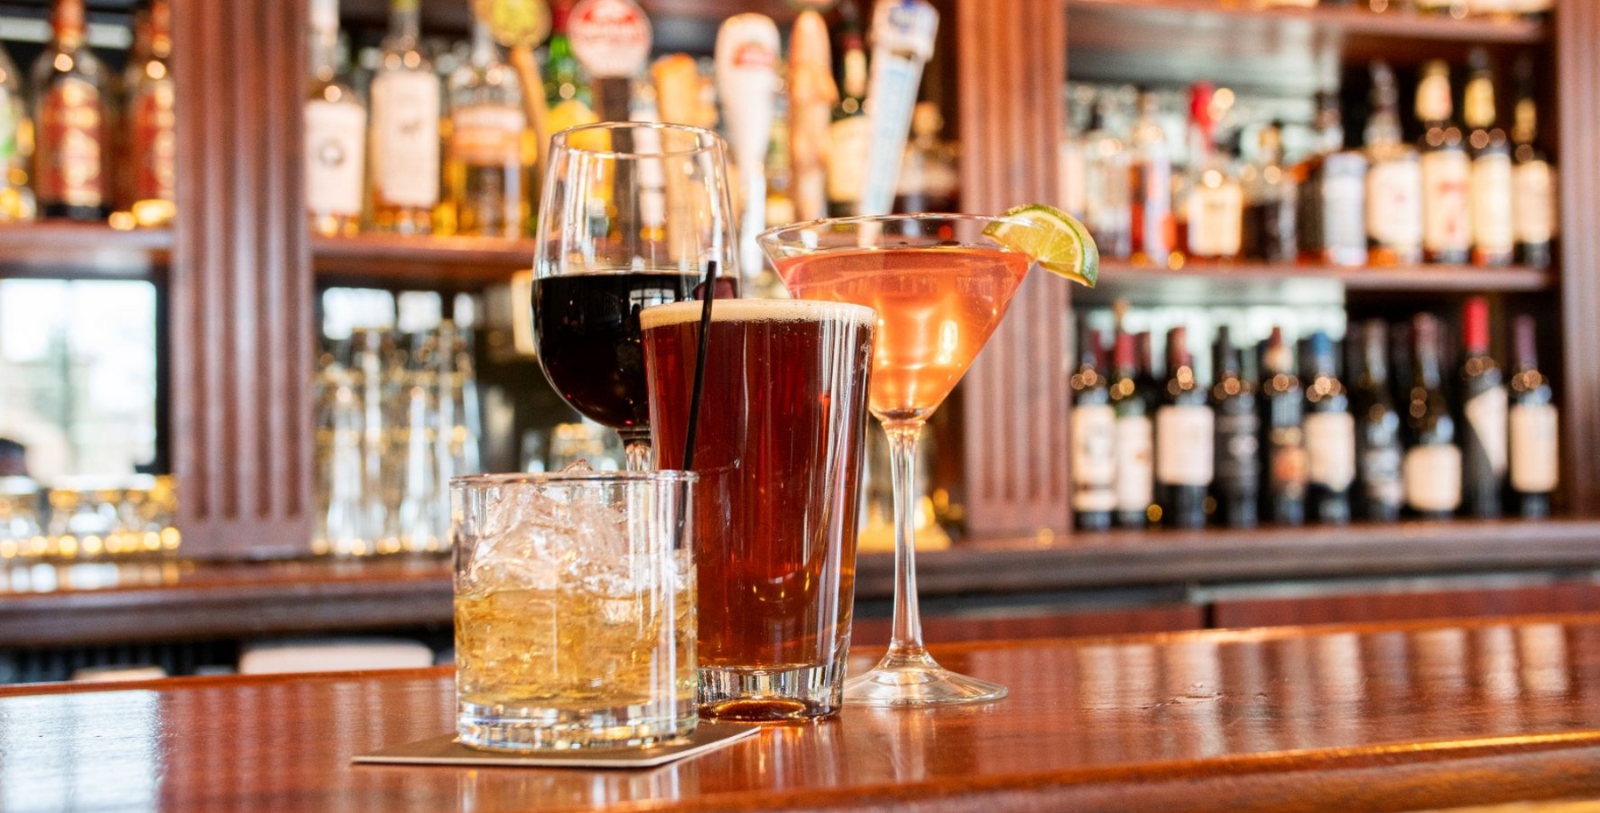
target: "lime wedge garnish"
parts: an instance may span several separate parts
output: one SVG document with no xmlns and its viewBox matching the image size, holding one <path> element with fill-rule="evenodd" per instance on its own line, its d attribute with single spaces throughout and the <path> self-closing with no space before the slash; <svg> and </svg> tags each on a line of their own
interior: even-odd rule
<svg viewBox="0 0 1600 813">
<path fill-rule="evenodd" d="M 993 222 L 983 233 L 1010 249 L 1029 255 L 1041 268 L 1091 288 L 1095 286 L 1098 275 L 1098 251 L 1094 241 L 1083 224 L 1068 214 L 1048 205 L 1031 204 L 1016 207 L 1004 213 L 1006 220 Z"/>
</svg>

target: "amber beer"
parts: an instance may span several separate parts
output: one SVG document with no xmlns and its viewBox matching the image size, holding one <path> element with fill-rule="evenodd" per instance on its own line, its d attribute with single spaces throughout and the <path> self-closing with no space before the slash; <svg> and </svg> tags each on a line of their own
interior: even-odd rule
<svg viewBox="0 0 1600 813">
<path fill-rule="evenodd" d="M 875 312 L 863 306 L 812 301 L 716 300 L 714 307 L 693 467 L 701 478 L 695 499 L 693 540 L 698 571 L 698 645 L 701 713 L 726 719 L 756 720 L 823 716 L 839 709 L 853 598 L 858 499 Z M 683 458 L 702 307 L 697 301 L 647 308 L 641 315 L 655 449 L 660 466 L 678 468 Z"/>
</svg>

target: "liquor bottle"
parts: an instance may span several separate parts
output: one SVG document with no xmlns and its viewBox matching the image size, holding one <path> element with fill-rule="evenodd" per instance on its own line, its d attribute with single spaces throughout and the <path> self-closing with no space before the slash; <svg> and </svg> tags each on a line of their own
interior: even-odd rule
<svg viewBox="0 0 1600 813">
<path fill-rule="evenodd" d="M 1150 393 L 1141 384 L 1134 336 L 1118 330 L 1115 337 L 1113 352 L 1113 370 L 1108 392 L 1115 419 L 1113 442 L 1115 469 L 1114 493 L 1117 525 L 1127 528 L 1143 528 L 1150 522 L 1149 515 L 1153 499 L 1153 424 L 1151 418 Z"/>
<path fill-rule="evenodd" d="M 1108 114 L 1114 102 L 1111 98 L 1102 98 L 1093 110 L 1085 137 L 1084 200 L 1084 221 L 1102 256 L 1121 259 L 1132 256 L 1132 205 L 1130 184 L 1129 153 L 1123 142 L 1108 127 Z"/>
<path fill-rule="evenodd" d="M 86 44 L 83 0 L 56 0 L 52 18 L 53 36 L 33 66 L 31 81 L 37 135 L 34 179 L 40 210 L 44 216 L 83 220 L 103 220 L 109 212 L 108 133 L 107 70 Z"/>
<path fill-rule="evenodd" d="M 1275 326 L 1261 351 L 1261 379 L 1259 400 L 1262 414 L 1264 480 L 1266 487 L 1265 519 L 1274 524 L 1296 526 L 1304 523 L 1307 482 L 1307 458 L 1302 425 L 1303 395 L 1300 383 L 1294 372 L 1292 348 L 1284 341 L 1281 328 Z"/>
<path fill-rule="evenodd" d="M 551 34 L 547 46 L 547 55 L 544 70 L 544 90 L 549 108 L 553 111 L 566 102 L 575 102 L 586 109 L 591 108 L 592 100 L 588 83 L 583 76 L 581 68 L 572 50 L 567 23 L 574 0 L 557 0 L 551 4 Z"/>
<path fill-rule="evenodd" d="M 944 125 L 943 117 L 937 105 L 931 102 L 919 102 L 915 108 L 912 121 L 912 140 L 907 146 L 901 169 L 894 211 L 908 213 L 960 211 L 957 154 L 955 146 L 939 137 Z"/>
<path fill-rule="evenodd" d="M 1420 142 L 1424 220 L 1423 243 L 1425 262 L 1458 264 L 1470 261 L 1472 241 L 1472 218 L 1470 194 L 1472 167 L 1461 128 L 1454 122 L 1448 63 L 1434 59 L 1426 64 L 1416 93 L 1416 116 L 1425 129 Z"/>
<path fill-rule="evenodd" d="M 446 208 L 453 213 L 454 234 L 513 238 L 523 235 L 530 213 L 527 179 L 531 162 L 524 152 L 523 134 L 526 124 L 520 83 L 515 71 L 501 59 L 485 20 L 473 22 L 471 60 L 457 68 L 448 79 L 450 130 L 445 161 Z"/>
<path fill-rule="evenodd" d="M 1399 96 L 1393 73 L 1388 64 L 1378 60 L 1371 65 L 1373 112 L 1368 121 L 1364 136 L 1369 164 L 1366 185 L 1366 227 L 1370 264 L 1376 266 L 1408 265 L 1421 262 L 1424 225 L 1421 166 L 1416 149 L 1402 141 L 1398 105 Z"/>
<path fill-rule="evenodd" d="M 1255 386 L 1242 373 L 1240 351 L 1231 340 L 1227 326 L 1219 327 L 1213 350 L 1214 383 L 1211 389 L 1211 406 L 1215 416 L 1215 476 L 1212 487 L 1218 522 L 1231 529 L 1256 527 L 1259 510 L 1260 469 L 1259 454 L 1259 417 L 1257 413 Z"/>
<path fill-rule="evenodd" d="M 1393 522 L 1398 520 L 1405 498 L 1401 469 L 1400 419 L 1391 394 L 1387 360 L 1387 325 L 1380 319 L 1369 319 L 1360 326 L 1360 370 L 1350 391 L 1350 407 L 1355 420 L 1356 462 L 1358 488 L 1356 499 L 1358 517 L 1371 522 Z"/>
<path fill-rule="evenodd" d="M 1132 247 L 1134 260 L 1164 267 L 1168 265 L 1174 242 L 1175 226 L 1172 210 L 1171 157 L 1163 129 L 1157 119 L 1158 99 L 1153 93 L 1145 92 L 1140 95 L 1140 116 L 1133 130 L 1129 165 L 1130 178 Z"/>
<path fill-rule="evenodd" d="M 1155 470 L 1158 500 L 1163 523 L 1175 527 L 1192 529 L 1205 527 L 1207 493 L 1213 481 L 1215 424 L 1206 389 L 1201 386 L 1195 374 L 1193 359 L 1187 347 L 1185 327 L 1173 327 L 1167 337 L 1167 377 L 1161 393 L 1161 403 L 1156 412 L 1156 457 Z"/>
<path fill-rule="evenodd" d="M 28 166 L 31 156 L 24 147 L 31 144 L 32 123 L 29 117 L 27 104 L 22 92 L 20 72 L 4 48 L 0 48 L 0 172 L 5 173 L 0 179 L 0 222 L 23 222 L 33 220 L 37 213 L 36 201 L 30 183 Z"/>
<path fill-rule="evenodd" d="M 1488 302 L 1482 297 L 1473 297 L 1466 302 L 1463 312 L 1463 330 L 1465 357 L 1461 367 L 1462 456 L 1463 460 L 1462 487 L 1465 509 L 1474 517 L 1485 519 L 1499 518 L 1501 511 L 1501 497 L 1507 470 L 1507 393 L 1500 368 L 1490 354 Z"/>
<path fill-rule="evenodd" d="M 360 228 L 365 165 L 367 110 L 351 86 L 339 75 L 336 67 L 338 39 L 338 0 L 313 0 L 310 7 L 310 26 L 311 86 L 304 111 L 305 191 L 309 229 L 314 234 L 329 236 L 354 235 Z"/>
<path fill-rule="evenodd" d="M 1237 260 L 1241 254 L 1244 224 L 1244 197 L 1239 180 L 1228 157 L 1216 148 L 1211 112 L 1212 90 L 1210 83 L 1196 83 L 1191 89 L 1189 168 L 1185 175 L 1177 217 L 1178 250 L 1184 252 L 1190 260 L 1209 262 Z"/>
<path fill-rule="evenodd" d="M 1480 48 L 1472 50 L 1470 58 L 1471 74 L 1464 96 L 1464 122 L 1468 129 L 1468 142 L 1471 152 L 1471 179 L 1470 183 L 1471 229 L 1473 237 L 1472 262 L 1477 265 L 1498 266 L 1510 264 L 1514 258 L 1515 240 L 1513 206 L 1513 170 L 1510 144 L 1504 131 L 1495 126 L 1495 101 L 1493 77 L 1487 52 Z"/>
<path fill-rule="evenodd" d="M 865 107 L 869 76 L 867 55 L 858 11 L 853 1 L 841 4 L 840 52 L 841 70 L 840 97 L 830 128 L 830 147 L 827 165 L 828 214 L 832 217 L 857 215 L 866 176 L 871 134 Z"/>
<path fill-rule="evenodd" d="M 421 48 L 419 33 L 419 0 L 392 0 L 389 36 L 384 40 L 381 62 L 371 84 L 370 168 L 368 189 L 371 224 L 375 231 L 408 234 L 430 234 L 433 210 L 439 199 L 441 82 Z"/>
<path fill-rule="evenodd" d="M 175 215 L 175 166 L 176 152 L 174 100 L 175 90 L 169 67 L 171 51 L 171 10 L 169 0 L 152 0 L 148 10 L 146 44 L 140 60 L 129 62 L 125 84 L 129 95 L 127 122 L 129 129 L 128 173 L 132 203 L 130 209 L 138 225 L 148 227 L 165 226 Z"/>
<path fill-rule="evenodd" d="M 1531 267 L 1544 268 L 1551 264 L 1551 247 L 1556 228 L 1554 178 L 1553 168 L 1537 145 L 1537 111 L 1531 59 L 1525 56 L 1516 65 L 1518 92 L 1511 135 L 1515 146 L 1513 154 L 1513 194 L 1512 217 L 1515 236 L 1517 262 Z"/>
<path fill-rule="evenodd" d="M 1299 259 L 1306 263 L 1345 266 L 1361 266 L 1366 264 L 1368 256 L 1365 222 L 1365 184 L 1368 166 L 1366 157 L 1360 151 L 1344 149 L 1345 135 L 1337 95 L 1327 92 L 1318 94 L 1318 112 L 1316 118 L 1316 151 L 1294 168 L 1298 197 L 1296 236 L 1299 244 Z"/>
<path fill-rule="evenodd" d="M 1403 457 L 1402 474 L 1408 507 L 1420 517 L 1428 519 L 1449 519 L 1460 506 L 1462 495 L 1462 453 L 1456 442 L 1456 425 L 1450 411 L 1443 384 L 1439 354 L 1438 322 L 1431 314 L 1423 313 L 1413 318 L 1410 387 L 1405 419 L 1406 450 Z"/>
<path fill-rule="evenodd" d="M 1085 530 L 1105 530 L 1111 527 L 1113 512 L 1117 509 L 1115 438 L 1117 417 L 1101 358 L 1101 333 L 1096 330 L 1087 330 L 1079 346 L 1080 365 L 1070 379 L 1073 401 L 1070 424 L 1072 457 L 1073 509 L 1076 527 Z"/>
<path fill-rule="evenodd" d="M 1060 208 L 1081 221 L 1086 217 L 1086 192 L 1085 185 L 1087 129 L 1083 128 L 1096 102 L 1092 88 L 1080 87 L 1078 91 L 1069 93 L 1067 100 L 1067 114 L 1062 138 L 1058 143 L 1057 156 L 1058 162 L 1057 195 Z"/>
<path fill-rule="evenodd" d="M 1282 151 L 1281 122 L 1274 121 L 1259 133 L 1259 159 L 1247 170 L 1245 186 L 1246 208 L 1244 231 L 1245 252 L 1249 257 L 1269 262 L 1292 263 L 1298 258 L 1298 244 L 1295 229 L 1297 193 L 1294 179 L 1281 163 Z"/>
<path fill-rule="evenodd" d="M 1511 407 L 1509 413 L 1509 456 L 1510 488 L 1517 513 L 1524 518 L 1542 518 L 1549 515 L 1550 497 L 1558 482 L 1558 422 L 1549 379 L 1540 371 L 1537 360 L 1534 316 L 1523 314 L 1514 321 L 1514 365 L 1510 388 Z"/>
<path fill-rule="evenodd" d="M 1309 380 L 1304 388 L 1306 397 L 1304 425 L 1308 480 L 1307 497 L 1310 518 L 1319 523 L 1341 525 L 1351 520 L 1350 490 L 1356 475 L 1356 453 L 1355 422 L 1349 408 L 1349 398 L 1344 385 L 1337 376 L 1333 343 L 1325 332 L 1317 331 L 1311 335 L 1309 342 Z"/>
</svg>

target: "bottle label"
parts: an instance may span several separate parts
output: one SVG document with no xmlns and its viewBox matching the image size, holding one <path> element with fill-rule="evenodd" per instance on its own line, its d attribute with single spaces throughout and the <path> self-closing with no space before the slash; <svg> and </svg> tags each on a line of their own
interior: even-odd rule
<svg viewBox="0 0 1600 813">
<path fill-rule="evenodd" d="M 432 72 L 398 70 L 380 73 L 372 82 L 372 168 L 377 201 L 382 204 L 422 208 L 435 206 L 439 198 L 439 135 L 440 81 Z"/>
<path fill-rule="evenodd" d="M 1194 405 L 1169 405 L 1158 408 L 1156 418 L 1156 481 L 1165 485 L 1206 486 L 1212 482 L 1214 475 L 1214 413 L 1209 407 Z"/>
<path fill-rule="evenodd" d="M 516 166 L 521 164 L 524 115 L 520 108 L 512 105 L 475 104 L 455 108 L 451 115 L 450 149 L 453 158 L 466 164 L 480 166 Z"/>
<path fill-rule="evenodd" d="M 833 122 L 829 130 L 831 142 L 826 173 L 828 201 L 853 204 L 859 202 L 864 187 L 867 160 L 871 134 L 869 121 L 865 115 L 856 115 Z"/>
<path fill-rule="evenodd" d="M 135 98 L 131 118 L 131 142 L 133 197 L 135 201 L 152 200 L 175 200 L 175 164 L 176 156 L 175 139 L 174 88 L 171 82 L 163 81 L 152 86 L 144 93 Z"/>
<path fill-rule="evenodd" d="M 1421 192 L 1422 179 L 1419 162 L 1407 160 L 1393 160 L 1375 163 L 1370 171 L 1367 182 L 1367 232 L 1378 245 L 1411 250 L 1421 245 L 1423 234 L 1423 218 Z"/>
<path fill-rule="evenodd" d="M 97 207 L 103 204 L 105 196 L 103 125 L 100 90 L 82 78 L 66 77 L 49 88 L 40 104 L 36 183 L 40 203 L 60 203 L 72 206 Z"/>
<path fill-rule="evenodd" d="M 1269 449 L 1268 464 L 1273 492 L 1295 500 L 1304 496 L 1308 475 L 1308 462 L 1302 431 L 1299 427 L 1282 427 L 1272 429 L 1268 434 Z"/>
<path fill-rule="evenodd" d="M 1323 243 L 1325 248 L 1336 252 L 1340 250 L 1366 251 L 1366 233 L 1364 227 L 1365 188 L 1363 176 L 1358 165 L 1356 172 L 1335 172 L 1332 156 L 1326 164 L 1327 171 L 1323 178 Z"/>
<path fill-rule="evenodd" d="M 1243 199 L 1241 187 L 1236 183 L 1225 182 L 1219 186 L 1196 185 L 1191 191 L 1187 204 L 1189 254 L 1200 257 L 1234 257 L 1240 253 L 1242 242 Z"/>
<path fill-rule="evenodd" d="M 1366 447 L 1360 455 L 1361 476 L 1367 501 L 1377 505 L 1401 505 L 1405 499 L 1405 489 L 1402 479 L 1402 468 L 1401 453 L 1398 445 L 1387 444 Z"/>
<path fill-rule="evenodd" d="M 1424 77 L 1418 84 L 1416 91 L 1416 104 L 1415 108 L 1418 119 L 1422 121 L 1441 121 L 1450 117 L 1452 102 L 1448 74 L 1432 74 Z M 1420 0 L 1418 5 L 1427 8 L 1447 7 L 1455 0 Z"/>
<path fill-rule="evenodd" d="M 1326 487 L 1335 492 L 1343 492 L 1355 479 L 1355 445 L 1354 418 L 1347 412 L 1313 412 L 1305 416 L 1304 427 L 1309 481 Z"/>
<path fill-rule="evenodd" d="M 1084 152 L 1080 143 L 1074 138 L 1069 137 L 1063 140 L 1058 149 L 1058 177 L 1059 194 L 1064 210 L 1076 217 L 1083 218 L 1086 213 L 1086 169 Z"/>
<path fill-rule="evenodd" d="M 1471 189 L 1473 242 L 1480 250 L 1509 253 L 1514 249 L 1513 176 L 1511 161 L 1508 155 L 1496 153 L 1481 156 L 1472 164 Z"/>
<path fill-rule="evenodd" d="M 1555 232 L 1555 204 L 1553 174 L 1549 164 L 1543 160 L 1527 162 L 1513 169 L 1513 201 L 1512 212 L 1516 241 L 1525 244 L 1543 244 L 1552 240 Z"/>
<path fill-rule="evenodd" d="M 1251 411 L 1240 414 L 1216 413 L 1215 474 L 1218 483 L 1251 485 L 1260 481 L 1257 456 L 1259 449 L 1259 417 Z"/>
<path fill-rule="evenodd" d="M 1426 250 L 1437 252 L 1470 250 L 1472 237 L 1470 215 L 1471 162 L 1463 150 L 1439 150 L 1424 153 L 1421 160 L 1424 224 L 1423 245 Z"/>
<path fill-rule="evenodd" d="M 1115 452 L 1116 466 L 1115 483 L 1116 505 L 1118 510 L 1143 512 L 1153 503 L 1153 479 L 1152 458 L 1153 436 L 1152 423 L 1146 415 L 1117 417 L 1115 428 Z"/>
<path fill-rule="evenodd" d="M 1519 493 L 1536 494 L 1549 493 L 1555 489 L 1559 477 L 1558 454 L 1558 424 L 1556 407 L 1549 404 L 1512 406 L 1509 414 L 1510 442 L 1510 481 L 1513 489 Z"/>
<path fill-rule="evenodd" d="M 1452 444 L 1415 446 L 1405 453 L 1403 468 L 1406 502 L 1412 509 L 1423 512 L 1453 512 L 1460 506 L 1462 463 L 1460 449 Z"/>
<path fill-rule="evenodd" d="M 575 56 L 591 74 L 601 77 L 631 76 L 642 71 L 649 56 L 652 40 L 652 31 L 648 18 L 637 5 L 627 0 L 584 0 L 571 8 L 567 24 L 567 35 Z"/>
<path fill-rule="evenodd" d="M 1463 410 L 1468 423 L 1485 452 L 1492 472 L 1498 477 L 1505 475 L 1507 468 L 1507 415 L 1508 405 L 1506 388 L 1499 384 L 1466 400 Z"/>
<path fill-rule="evenodd" d="M 1071 415 L 1073 502 L 1074 509 L 1081 511 L 1111 511 L 1117 507 L 1116 483 L 1117 461 L 1114 448 L 1116 418 L 1113 407 L 1106 405 L 1086 405 L 1073 408 Z"/>
<path fill-rule="evenodd" d="M 1142 185 L 1134 191 L 1140 198 L 1143 214 L 1141 245 L 1134 247 L 1158 262 L 1164 263 L 1172 248 L 1169 233 L 1172 223 L 1171 200 L 1171 170 L 1170 159 L 1163 149 L 1153 146 L 1148 146 L 1144 160 L 1134 166 Z"/>
<path fill-rule="evenodd" d="M 359 104 L 313 100 L 305 108 L 305 142 L 306 192 L 308 208 L 312 212 L 343 216 L 359 216 L 362 208 L 362 186 L 364 171 L 366 112 Z"/>
</svg>

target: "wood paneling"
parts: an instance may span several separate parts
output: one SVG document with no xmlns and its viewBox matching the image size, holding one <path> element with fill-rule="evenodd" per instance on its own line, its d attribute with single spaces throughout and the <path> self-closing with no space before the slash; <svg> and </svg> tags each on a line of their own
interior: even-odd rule
<svg viewBox="0 0 1600 813">
<path fill-rule="evenodd" d="M 311 243 L 313 264 L 319 284 L 438 290 L 479 290 L 490 285 L 507 283 L 515 272 L 532 268 L 536 244 L 534 240 L 475 237 L 424 237 L 378 234 L 368 234 L 352 237 L 313 237 Z"/>
<path fill-rule="evenodd" d="M 1067 320 L 1071 294 L 1067 282 L 1046 274 L 1033 274 L 1013 300 L 1009 314 L 965 378 L 961 391 L 964 399 L 967 520 L 972 533 L 1030 533 L 1040 528 L 1064 532 L 1070 527 L 1067 431 Z M 974 212 L 998 212 L 1021 203 L 1052 201 L 1055 197 L 1056 153 L 1063 116 L 1060 82 L 1065 73 L 1065 14 L 1061 0 L 966 0 L 956 5 L 956 18 L 942 23 L 957 26 L 959 130 L 964 152 L 961 170 L 964 209 Z"/>
<path fill-rule="evenodd" d="M 1561 307 L 1564 368 L 1561 372 L 1563 449 L 1574 452 L 1563 455 L 1566 492 L 1570 506 L 1591 507 L 1600 493 L 1600 368 L 1594 361 L 1600 354 L 1600 320 L 1595 317 L 1600 301 L 1600 185 L 1600 52 L 1594 45 L 1600 38 L 1600 4 L 1590 0 L 1557 0 L 1555 14 L 1556 88 L 1559 156 Z"/>
<path fill-rule="evenodd" d="M 1166 605 L 1099 611 L 1055 612 L 1025 612 L 1012 615 L 987 615 L 923 614 L 922 619 L 923 639 L 930 644 L 1061 638 L 1067 637 L 1119 635 L 1137 633 L 1197 630 L 1205 627 L 1205 614 L 1201 607 L 1194 605 Z M 891 618 L 857 618 L 852 621 L 851 641 L 854 646 L 883 647 L 888 644 L 891 631 Z"/>
<path fill-rule="evenodd" d="M 160 278 L 168 262 L 173 242 L 172 231 L 165 229 L 119 231 L 102 224 L 61 221 L 43 221 L 33 223 L 0 225 L 0 278 L 19 277 L 152 280 Z"/>
<path fill-rule="evenodd" d="M 201 678 L 104 686 L 61 685 L 28 691 L 1 690 L 0 797 L 29 808 L 61 807 L 66 799 L 110 809 L 269 811 L 759 811 L 1155 811 L 1414 810 L 1600 793 L 1600 617 L 1581 616 L 1494 623 L 1422 624 L 1151 635 L 1112 639 L 934 647 L 941 664 L 1009 686 L 1008 698 L 979 706 L 887 711 L 847 706 L 837 718 L 806 725 L 765 727 L 758 735 L 706 754 L 650 770 L 524 769 L 351 765 L 351 756 L 450 732 L 455 708 L 454 684 L 447 669 L 313 675 Z"/>
<path fill-rule="evenodd" d="M 187 555 L 201 557 L 265 555 L 306 551 L 311 533 L 311 412 L 312 284 L 303 211 L 301 163 L 305 3 L 276 0 L 175 0 L 173 74 L 177 86 L 178 208 L 170 281 L 172 302 L 172 445 L 180 498 L 178 522 Z"/>
</svg>

